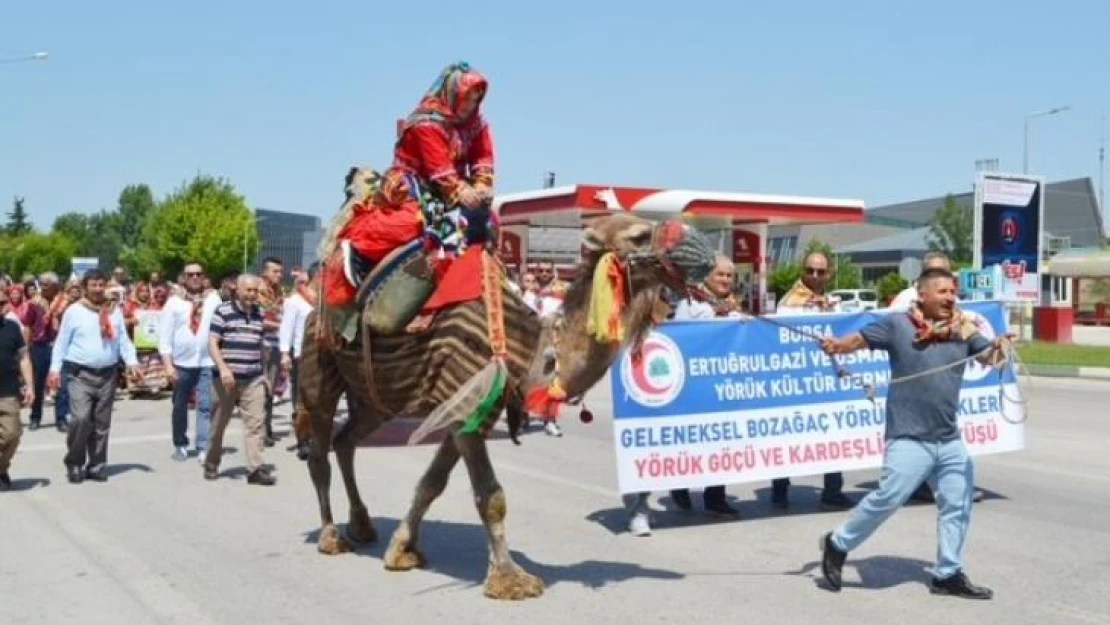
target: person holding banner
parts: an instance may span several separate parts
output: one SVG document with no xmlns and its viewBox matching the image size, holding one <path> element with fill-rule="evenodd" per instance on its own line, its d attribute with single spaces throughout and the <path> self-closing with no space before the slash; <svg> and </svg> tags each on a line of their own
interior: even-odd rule
<svg viewBox="0 0 1110 625">
<path fill-rule="evenodd" d="M 727 318 L 741 318 L 743 314 L 740 304 L 732 293 L 732 285 L 735 272 L 734 263 L 727 257 L 717 253 L 715 267 L 706 279 L 702 289 L 702 299 L 685 298 L 678 301 L 674 310 L 673 320 L 685 320 Z M 649 536 L 651 532 L 648 504 L 649 492 L 641 492 L 624 496 L 624 501 L 629 520 L 628 525 L 630 533 L 636 536 Z M 728 504 L 724 485 L 707 486 L 703 494 L 704 509 L 710 513 L 737 518 L 740 512 Z M 690 511 L 693 507 L 689 489 L 677 489 L 669 492 L 676 506 L 685 511 Z"/>
<path fill-rule="evenodd" d="M 814 252 L 807 255 L 803 262 L 802 276 L 779 302 L 776 308 L 776 315 L 807 315 L 840 312 L 839 299 L 827 295 L 827 286 L 830 275 L 828 258 L 823 252 Z M 843 473 L 838 472 L 825 474 L 823 489 L 820 498 L 821 506 L 828 509 L 849 509 L 855 505 L 854 501 L 843 493 Z M 780 478 L 772 481 L 772 507 L 785 511 L 789 506 L 788 492 L 791 482 L 789 478 Z"/>
<path fill-rule="evenodd" d="M 717 253 L 715 267 L 706 279 L 704 285 L 705 299 L 699 300 L 688 298 L 679 301 L 675 309 L 674 320 L 692 319 L 739 318 L 743 315 L 739 303 L 731 292 L 735 270 L 733 262 L 727 257 Z M 706 487 L 703 496 L 704 507 L 707 512 L 734 517 L 739 516 L 739 511 L 728 504 L 724 485 Z M 676 505 L 684 511 L 693 509 L 689 489 L 671 490 L 671 496 Z"/>
<path fill-rule="evenodd" d="M 868 494 L 852 511 L 841 526 L 821 538 L 823 577 L 833 591 L 841 590 L 842 568 L 848 553 L 859 547 L 910 498 L 921 482 L 928 479 L 935 493 L 938 506 L 938 557 L 929 591 L 936 594 L 986 600 L 994 596 L 991 590 L 971 583 L 964 571 L 963 555 L 971 516 L 974 475 L 974 466 L 963 441 L 957 419 L 958 401 L 967 361 L 973 357 L 990 366 L 1000 362 L 1010 337 L 1002 337 L 992 342 L 982 335 L 974 321 L 956 308 L 956 279 L 950 272 L 938 268 L 924 271 L 918 281 L 919 299 L 907 313 L 891 313 L 844 338 L 825 337 L 821 348 L 830 355 L 845 354 L 864 349 L 887 351 L 893 379 L 903 381 L 890 386 L 886 403 L 885 446 L 882 472 L 878 489 Z"/>
</svg>

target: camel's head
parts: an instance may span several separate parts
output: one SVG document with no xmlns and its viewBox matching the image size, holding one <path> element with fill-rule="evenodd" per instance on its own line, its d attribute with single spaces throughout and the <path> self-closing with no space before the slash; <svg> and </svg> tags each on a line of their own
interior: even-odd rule
<svg viewBox="0 0 1110 625">
<path fill-rule="evenodd" d="M 646 286 L 663 285 L 680 293 L 699 287 L 715 266 L 715 252 L 710 243 L 701 233 L 678 220 L 663 222 L 652 222 L 627 214 L 618 214 L 597 219 L 585 229 L 583 237 L 584 251 L 583 266 L 595 267 L 604 255 L 613 253 L 632 284 Z"/>
<path fill-rule="evenodd" d="M 690 292 L 703 282 L 715 265 L 715 251 L 703 235 L 680 221 L 655 223 L 627 214 L 617 214 L 597 219 L 585 230 L 583 258 L 576 275 L 565 296 L 561 315 L 545 324 L 542 354 L 534 365 L 529 388 L 538 394 L 541 388 L 553 389 L 555 396 L 563 391 L 572 402 L 599 381 L 625 344 L 638 348 L 653 326 L 663 321 L 669 311 L 662 295 L 666 288 L 682 293 Z"/>
</svg>

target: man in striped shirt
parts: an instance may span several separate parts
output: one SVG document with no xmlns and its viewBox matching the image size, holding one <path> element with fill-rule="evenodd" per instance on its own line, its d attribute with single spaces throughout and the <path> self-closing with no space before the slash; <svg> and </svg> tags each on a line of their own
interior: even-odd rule
<svg viewBox="0 0 1110 625">
<path fill-rule="evenodd" d="M 241 274 L 238 279 L 235 297 L 219 306 L 213 314 L 209 333 L 209 351 L 220 377 L 214 387 L 219 403 L 216 420 L 212 428 L 206 456 L 204 460 L 204 478 L 210 480 L 216 479 L 222 452 L 223 437 L 234 407 L 239 406 L 243 421 L 248 483 L 267 486 L 275 484 L 276 480 L 263 465 L 264 431 L 264 415 L 267 391 L 263 371 L 264 324 L 263 313 L 257 302 L 262 282 L 260 278 L 251 274 Z"/>
</svg>

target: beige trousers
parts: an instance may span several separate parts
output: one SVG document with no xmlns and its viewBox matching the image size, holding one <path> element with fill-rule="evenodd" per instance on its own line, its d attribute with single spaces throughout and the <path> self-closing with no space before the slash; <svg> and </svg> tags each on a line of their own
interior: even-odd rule
<svg viewBox="0 0 1110 625">
<path fill-rule="evenodd" d="M 222 446 L 224 434 L 235 406 L 239 407 L 243 422 L 247 471 L 252 472 L 260 468 L 263 462 L 264 414 L 267 393 L 264 378 L 260 376 L 247 380 L 236 380 L 235 385 L 229 389 L 225 388 L 218 376 L 214 376 L 213 386 L 218 400 L 218 406 L 210 434 L 205 462 L 205 466 L 218 468 L 223 450 Z"/>
</svg>

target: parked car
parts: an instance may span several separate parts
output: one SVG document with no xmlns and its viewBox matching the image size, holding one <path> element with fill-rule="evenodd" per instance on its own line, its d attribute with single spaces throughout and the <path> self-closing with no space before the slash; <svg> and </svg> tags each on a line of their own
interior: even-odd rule
<svg viewBox="0 0 1110 625">
<path fill-rule="evenodd" d="M 873 310 L 879 307 L 879 299 L 878 294 L 875 290 L 869 289 L 844 289 L 832 291 L 830 295 L 837 298 L 841 301 L 841 310 L 845 312 L 860 312 L 869 310 Z"/>
</svg>

